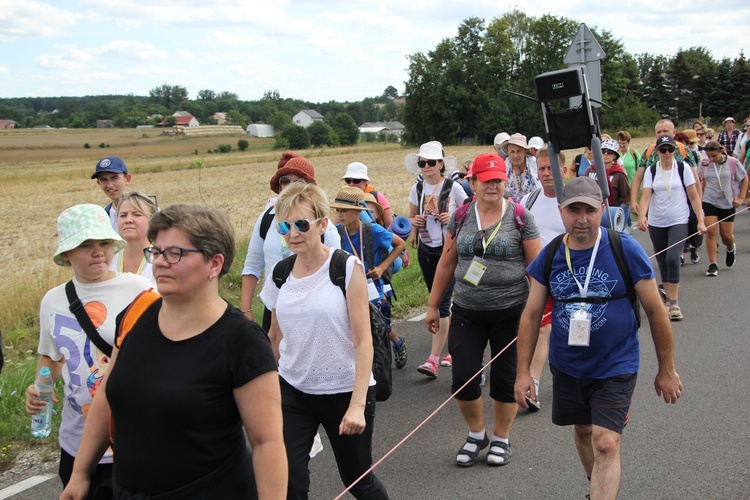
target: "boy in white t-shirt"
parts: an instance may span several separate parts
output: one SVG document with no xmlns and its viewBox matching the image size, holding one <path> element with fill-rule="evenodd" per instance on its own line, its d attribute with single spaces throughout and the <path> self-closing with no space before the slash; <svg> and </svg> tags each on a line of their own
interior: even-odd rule
<svg viewBox="0 0 750 500">
<path fill-rule="evenodd" d="M 85 204 L 71 207 L 62 212 L 57 221 L 58 247 L 53 259 L 59 265 L 72 267 L 74 274 L 72 281 L 81 304 L 102 339 L 108 344 L 114 345 L 116 316 L 142 291 L 152 287 L 151 281 L 131 273 L 119 274 L 108 269 L 115 254 L 124 248 L 125 242 L 112 228 L 106 214 L 99 205 Z M 108 357 L 89 338 L 71 310 L 65 289 L 66 283 L 49 290 L 42 300 L 40 308 L 40 337 L 38 349 L 40 356 L 37 371 L 43 366 L 49 367 L 54 381 L 62 376 L 64 383 L 64 396 L 59 438 L 61 453 L 59 474 L 64 486 L 69 481 L 74 459 L 79 447 L 88 410 L 95 392 L 107 369 Z M 102 458 L 92 475 L 91 491 L 93 496 L 98 485 L 108 480 L 112 471 L 112 455 L 110 449 Z M 46 403 L 40 399 L 32 383 L 26 390 L 26 412 L 35 414 L 42 410 Z M 57 397 L 53 394 L 53 402 L 58 403 Z"/>
</svg>

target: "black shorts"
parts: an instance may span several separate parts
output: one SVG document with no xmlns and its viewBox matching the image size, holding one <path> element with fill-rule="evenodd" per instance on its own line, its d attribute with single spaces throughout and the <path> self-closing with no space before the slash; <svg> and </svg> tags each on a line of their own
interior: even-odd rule
<svg viewBox="0 0 750 500">
<path fill-rule="evenodd" d="M 729 209 L 722 209 L 715 206 L 707 202 L 703 202 L 702 206 L 704 213 L 704 217 L 712 216 L 716 217 L 723 222 L 734 222 L 734 216 L 736 212 L 735 206 Z"/>
<path fill-rule="evenodd" d="M 604 379 L 579 379 L 571 376 L 561 371 L 550 364 L 550 369 L 553 375 L 553 389 L 552 420 L 554 424 L 562 426 L 569 425 L 596 425 L 621 434 L 629 418 L 629 410 L 636 383 L 637 374 L 627 374 Z"/>
</svg>

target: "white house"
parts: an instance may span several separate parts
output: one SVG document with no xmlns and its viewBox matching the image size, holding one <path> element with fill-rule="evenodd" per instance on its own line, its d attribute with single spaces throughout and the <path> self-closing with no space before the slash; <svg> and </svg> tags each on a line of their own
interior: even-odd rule
<svg viewBox="0 0 750 500">
<path fill-rule="evenodd" d="M 320 121 L 324 120 L 324 116 L 314 110 L 303 110 L 294 115 L 292 119 L 294 124 L 304 127 L 308 127 L 310 125 L 315 121 Z"/>
<path fill-rule="evenodd" d="M 254 137 L 262 138 L 273 137 L 275 131 L 272 125 L 256 123 L 258 124 L 249 124 L 246 129 L 246 133 Z"/>
<path fill-rule="evenodd" d="M 376 134 L 382 132 L 391 135 L 401 136 L 405 130 L 405 126 L 401 123 L 397 121 L 390 121 L 388 122 L 366 122 L 359 126 L 359 131 L 361 134 L 368 133 L 372 133 Z"/>
</svg>

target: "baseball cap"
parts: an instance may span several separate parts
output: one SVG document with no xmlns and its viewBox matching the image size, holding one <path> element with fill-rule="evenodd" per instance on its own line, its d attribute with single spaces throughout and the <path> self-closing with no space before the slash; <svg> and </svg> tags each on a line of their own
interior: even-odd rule
<svg viewBox="0 0 750 500">
<path fill-rule="evenodd" d="M 603 199 L 601 191 L 596 181 L 587 176 L 581 176 L 573 179 L 565 184 L 561 198 L 560 204 L 563 209 L 573 203 L 584 203 L 595 208 L 599 208 L 603 203 Z"/>
<path fill-rule="evenodd" d="M 128 172 L 127 168 L 123 160 L 122 161 L 119 157 L 111 156 L 102 159 L 97 163 L 95 173 L 91 177 L 91 179 L 96 179 L 100 173 L 107 172 L 120 173 L 127 174 Z"/>
<path fill-rule="evenodd" d="M 665 145 L 670 145 L 676 148 L 678 146 L 677 145 L 673 137 L 668 135 L 664 135 L 657 138 L 656 143 L 657 150 L 660 146 Z"/>
<path fill-rule="evenodd" d="M 507 174 L 505 161 L 499 155 L 488 153 L 484 153 L 476 157 L 473 163 L 470 171 L 472 176 L 483 182 L 486 182 L 497 179 L 502 180 L 507 180 Z"/>
</svg>

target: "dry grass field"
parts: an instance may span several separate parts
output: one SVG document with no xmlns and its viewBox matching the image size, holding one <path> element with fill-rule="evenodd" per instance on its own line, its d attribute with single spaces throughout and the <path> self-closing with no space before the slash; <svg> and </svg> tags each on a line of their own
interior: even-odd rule
<svg viewBox="0 0 750 500">
<path fill-rule="evenodd" d="M 3 284 L 0 294 L 0 326 L 25 316 L 31 325 L 41 295 L 48 289 L 70 278 L 70 269 L 57 267 L 50 259 L 56 247 L 55 222 L 62 209 L 80 203 L 105 204 L 108 200 L 90 176 L 98 159 L 110 155 L 122 156 L 133 175 L 132 189 L 156 195 L 161 206 L 177 203 L 206 204 L 226 211 L 238 232 L 238 239 L 246 239 L 271 192 L 269 181 L 275 170 L 279 152 L 270 150 L 272 141 L 246 137 L 251 143 L 249 151 L 206 155 L 206 150 L 222 143 L 231 143 L 235 148 L 238 137 L 216 137 L 183 139 L 159 136 L 156 130 L 126 130 L 28 130 L 0 131 L 0 250 L 3 256 L 0 265 Z M 406 213 L 408 192 L 414 180 L 403 168 L 404 155 L 418 149 L 391 145 L 370 143 L 354 147 L 304 151 L 315 167 L 318 184 L 332 197 L 337 191 L 347 164 L 358 160 L 368 165 L 373 184 L 388 197 L 396 213 Z M 459 162 L 490 150 L 489 146 L 447 148 L 446 154 L 455 156 Z M 642 150 L 648 139 L 634 140 L 635 148 Z M 99 149 L 99 142 L 109 143 L 109 148 Z M 199 169 L 193 165 L 196 160 L 204 162 Z M 575 152 L 566 152 L 570 161 Z M 82 148 L 88 141 L 90 149 Z"/>
</svg>

